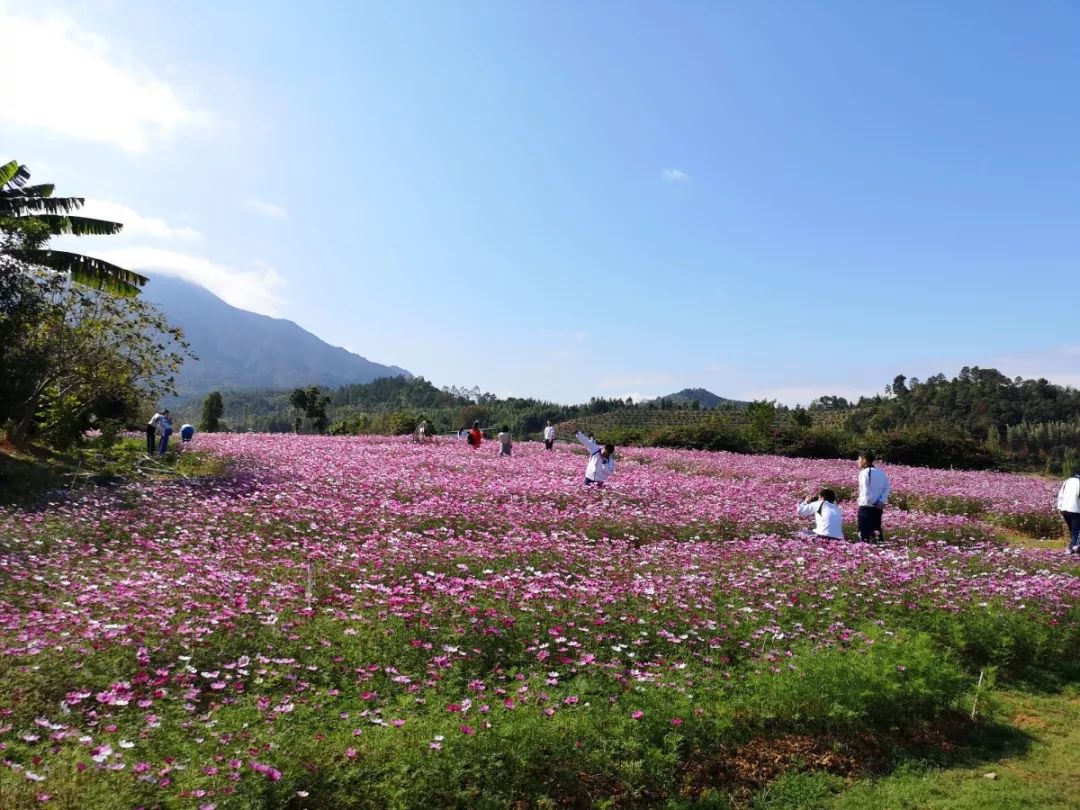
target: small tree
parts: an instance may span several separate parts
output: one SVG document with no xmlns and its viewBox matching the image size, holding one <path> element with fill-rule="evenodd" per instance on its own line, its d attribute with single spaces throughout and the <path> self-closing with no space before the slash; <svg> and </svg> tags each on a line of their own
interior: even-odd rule
<svg viewBox="0 0 1080 810">
<path fill-rule="evenodd" d="M 294 432 L 299 434 L 303 423 L 303 417 L 300 415 L 307 410 L 309 401 L 307 389 L 298 388 L 293 390 L 289 397 L 289 402 L 294 411 Z"/>
<path fill-rule="evenodd" d="M 220 426 L 220 421 L 224 410 L 222 397 L 219 391 L 214 391 L 208 395 L 204 401 L 202 411 L 202 416 L 199 425 L 200 431 L 211 433 L 219 432 Z"/>
<path fill-rule="evenodd" d="M 133 412 L 142 398 L 156 399 L 175 392 L 174 375 L 189 352 L 181 330 L 169 326 L 158 309 L 138 297 L 118 297 L 71 284 L 65 276 L 40 272 L 35 276 L 43 306 L 31 325 L 18 338 L 30 355 L 48 358 L 21 386 L 17 400 L 10 404 L 8 438 L 21 445 L 35 432 L 53 445 L 62 446 L 78 441 L 83 431 L 97 426 L 101 419 L 116 419 Z"/>
</svg>

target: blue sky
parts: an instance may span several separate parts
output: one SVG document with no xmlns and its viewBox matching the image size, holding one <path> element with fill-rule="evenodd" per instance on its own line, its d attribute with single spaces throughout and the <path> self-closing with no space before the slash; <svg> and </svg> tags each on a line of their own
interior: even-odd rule
<svg viewBox="0 0 1080 810">
<path fill-rule="evenodd" d="M 0 3 L 0 22 L 7 33 L 0 76 L 31 63 L 19 50 L 53 55 L 32 84 L 0 82 L 0 133 L 7 152 L 64 192 L 89 197 L 88 211 L 126 222 L 123 237 L 78 241 L 81 249 L 143 270 L 197 279 L 232 303 L 295 321 L 330 342 L 443 383 L 570 402 L 600 396 L 653 396 L 696 385 L 726 396 L 806 402 L 820 394 L 873 392 L 901 372 L 919 377 L 975 364 L 1080 385 L 1080 104 L 1080 6 L 1075 3 L 655 2 L 189 3 L 101 2 Z"/>
</svg>

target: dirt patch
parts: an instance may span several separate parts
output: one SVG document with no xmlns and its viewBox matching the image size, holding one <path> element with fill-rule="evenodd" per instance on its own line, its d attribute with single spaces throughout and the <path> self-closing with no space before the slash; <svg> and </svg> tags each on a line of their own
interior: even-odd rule
<svg viewBox="0 0 1080 810">
<path fill-rule="evenodd" d="M 1014 724 L 1022 728 L 1029 729 L 1045 729 L 1049 726 L 1045 720 L 1038 716 L 1024 713 L 1020 713 L 1013 716 L 1011 720 Z"/>
<path fill-rule="evenodd" d="M 879 735 L 869 732 L 845 736 L 790 734 L 770 737 L 759 736 L 737 746 L 728 746 L 712 752 L 697 752 L 685 765 L 681 792 L 684 798 L 697 798 L 709 788 L 724 790 L 736 804 L 749 800 L 759 791 L 784 773 L 794 771 L 820 771 L 851 780 L 887 773 L 898 749 L 923 754 L 932 752 L 950 758 L 960 753 L 973 725 L 962 717 L 939 718 L 938 723 L 891 734 Z"/>
<path fill-rule="evenodd" d="M 842 741 L 836 738 L 792 734 L 779 737 L 765 737 L 755 738 L 742 745 L 692 757 L 684 767 L 683 795 L 689 798 L 699 796 L 708 788 L 721 787 L 731 792 L 733 798 L 747 798 L 789 770 L 813 770 L 824 771 L 846 778 L 854 778 L 879 771 L 885 765 L 882 751 L 876 740 L 869 736 Z"/>
</svg>

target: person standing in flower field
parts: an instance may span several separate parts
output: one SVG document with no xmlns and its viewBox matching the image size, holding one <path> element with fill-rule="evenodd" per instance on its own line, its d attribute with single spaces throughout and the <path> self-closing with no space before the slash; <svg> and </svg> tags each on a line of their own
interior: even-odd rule
<svg viewBox="0 0 1080 810">
<path fill-rule="evenodd" d="M 1057 502 L 1057 506 L 1068 527 L 1070 538 L 1068 549 L 1070 554 L 1080 554 L 1080 472 L 1064 481 L 1059 491 Z"/>
<path fill-rule="evenodd" d="M 466 439 L 467 443 L 475 450 L 479 447 L 483 439 L 483 432 L 481 431 L 479 421 L 474 421 L 472 428 L 468 432 Z"/>
<path fill-rule="evenodd" d="M 159 455 L 163 456 L 166 454 L 170 437 L 173 432 L 171 420 L 168 410 L 164 410 L 162 414 L 157 426 L 160 437 Z"/>
<path fill-rule="evenodd" d="M 193 438 L 195 431 L 195 427 L 190 424 L 185 424 L 181 427 L 180 434 L 182 443 L 189 443 Z"/>
<path fill-rule="evenodd" d="M 836 504 L 836 495 L 832 489 L 825 488 L 821 490 L 817 497 L 808 495 L 801 504 L 797 505 L 797 515 L 804 518 L 813 517 L 815 522 L 814 535 L 823 539 L 840 540 L 844 539 L 842 524 L 842 510 Z"/>
<path fill-rule="evenodd" d="M 885 540 L 882 529 L 882 516 L 890 491 L 890 485 L 888 477 L 885 473 L 874 466 L 875 458 L 873 452 L 865 451 L 858 458 L 859 473 L 858 478 L 858 501 L 857 522 L 859 539 L 868 542 Z"/>
<path fill-rule="evenodd" d="M 543 432 L 543 439 L 546 450 L 552 450 L 556 435 L 556 430 L 551 420 L 547 420 L 547 422 Z"/>
<path fill-rule="evenodd" d="M 511 456 L 512 452 L 512 438 L 508 426 L 503 425 L 497 437 L 500 447 L 500 456 Z"/>
<path fill-rule="evenodd" d="M 615 449 L 614 444 L 608 443 L 602 447 L 591 437 L 582 431 L 578 431 L 575 435 L 578 441 L 589 451 L 590 455 L 585 474 L 585 486 L 596 484 L 601 487 L 606 480 L 614 471 L 614 460 L 613 456 Z"/>
<path fill-rule="evenodd" d="M 163 418 L 168 418 L 169 414 L 169 410 L 165 409 L 162 411 L 156 412 L 149 421 L 146 428 L 147 450 L 147 455 L 154 455 L 158 449 L 158 438 L 159 424 Z"/>
</svg>

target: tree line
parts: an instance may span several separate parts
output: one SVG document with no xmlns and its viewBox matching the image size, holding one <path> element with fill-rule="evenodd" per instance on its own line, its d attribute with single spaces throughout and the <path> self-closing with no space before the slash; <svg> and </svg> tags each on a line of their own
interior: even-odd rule
<svg viewBox="0 0 1080 810">
<path fill-rule="evenodd" d="M 328 390 L 311 387 L 290 392 L 247 391 L 226 394 L 229 427 L 240 430 L 306 431 L 336 434 L 402 434 L 411 432 L 424 417 L 436 432 L 451 433 L 477 420 L 485 427 L 507 425 L 518 438 L 536 438 L 548 420 L 569 428 L 581 426 L 615 443 L 816 457 L 849 457 L 866 448 L 893 462 L 930 466 L 978 468 L 1009 467 L 1057 472 L 1080 469 L 1080 392 L 1039 379 L 1008 378 L 994 369 L 964 368 L 952 379 L 940 374 L 923 381 L 899 375 L 879 394 L 851 402 L 839 396 L 823 396 L 804 408 L 763 401 L 705 409 L 695 401 L 673 402 L 669 397 L 642 404 L 616 398 L 594 398 L 585 403 L 566 405 L 530 398 L 502 398 L 477 388 L 437 387 L 423 378 L 392 377 Z M 194 399 L 181 407 L 196 408 Z"/>
</svg>

